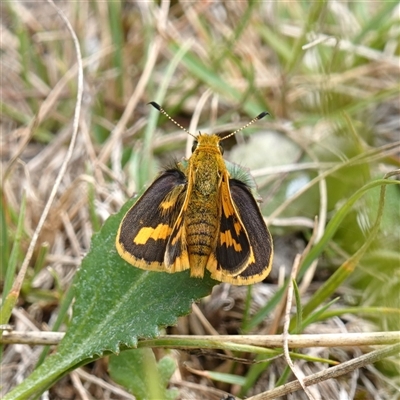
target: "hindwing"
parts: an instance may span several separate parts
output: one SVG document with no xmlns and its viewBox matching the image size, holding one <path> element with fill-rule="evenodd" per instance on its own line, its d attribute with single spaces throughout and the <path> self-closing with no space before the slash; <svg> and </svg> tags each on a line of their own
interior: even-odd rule
<svg viewBox="0 0 400 400">
<path fill-rule="evenodd" d="M 212 277 L 221 281 L 238 285 L 246 285 L 262 281 L 270 272 L 272 261 L 272 238 L 267 228 L 257 203 L 247 185 L 242 181 L 235 179 L 229 179 L 229 197 L 227 201 L 226 190 L 222 185 L 222 200 L 221 227 L 215 253 L 215 258 L 210 261 L 208 268 L 211 272 Z M 228 212 L 224 213 L 224 205 Z"/>
</svg>

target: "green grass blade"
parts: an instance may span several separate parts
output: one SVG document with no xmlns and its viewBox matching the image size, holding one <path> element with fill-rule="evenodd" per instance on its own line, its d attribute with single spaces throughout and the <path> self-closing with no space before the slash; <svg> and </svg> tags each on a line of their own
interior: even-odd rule
<svg viewBox="0 0 400 400">
<path fill-rule="evenodd" d="M 385 200 L 386 185 L 391 184 L 400 184 L 400 182 L 386 179 L 387 180 L 379 180 L 366 185 L 358 191 L 360 195 L 371 189 L 378 181 L 381 186 L 381 191 L 378 211 L 375 223 L 365 242 L 357 252 L 344 263 L 339 268 L 313 295 L 304 308 L 304 315 L 306 317 L 336 291 L 339 286 L 351 275 L 368 248 L 376 236 L 379 229 L 383 211 Z M 354 199 L 360 197 L 355 195 L 347 202 L 352 203 Z M 347 204 L 342 207 L 341 211 L 349 209 L 349 205 Z"/>
<path fill-rule="evenodd" d="M 293 279 L 294 296 L 295 294 L 296 304 L 296 323 L 293 334 L 294 333 L 300 333 L 303 328 L 303 311 L 299 289 L 296 281 L 294 280 Z"/>
<path fill-rule="evenodd" d="M 7 304 L 7 297 L 12 287 L 15 278 L 18 260 L 21 250 L 20 246 L 22 237 L 24 232 L 24 228 L 26 209 L 26 197 L 25 194 L 22 198 L 22 200 L 18 218 L 17 229 L 15 233 L 14 243 L 13 244 L 6 272 L 3 291 L 3 305 Z M 0 320 L 2 324 L 7 323 L 8 320 L 11 314 L 4 313 L 2 308 Z"/>
<path fill-rule="evenodd" d="M 9 235 L 7 227 L 6 217 L 7 213 L 7 206 L 5 197 L 2 189 L 0 189 L 0 249 L 0 279 L 4 281 L 7 271 L 9 262 L 10 252 L 10 244 L 8 235 Z M 3 299 L 4 302 L 4 296 Z"/>
<path fill-rule="evenodd" d="M 301 268 L 299 274 L 300 279 L 307 270 L 311 264 L 322 252 L 326 247 L 329 241 L 333 236 L 339 227 L 341 223 L 356 201 L 358 200 L 370 189 L 384 185 L 396 184 L 396 182 L 392 180 L 386 179 L 381 179 L 374 181 L 370 182 L 358 190 L 354 195 L 350 197 L 347 201 L 336 213 L 330 221 L 327 226 L 323 236 L 319 242 L 315 245 L 307 255 L 302 263 Z"/>
</svg>

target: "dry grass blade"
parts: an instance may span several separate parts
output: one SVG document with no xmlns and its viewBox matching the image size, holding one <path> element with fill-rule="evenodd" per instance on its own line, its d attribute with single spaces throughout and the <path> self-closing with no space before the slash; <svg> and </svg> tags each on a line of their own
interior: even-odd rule
<svg viewBox="0 0 400 400">
<path fill-rule="evenodd" d="M 304 381 L 304 375 L 301 370 L 296 367 L 293 362 L 290 356 L 289 351 L 289 335 L 290 317 L 292 305 L 294 288 L 294 283 L 293 283 L 296 279 L 300 262 L 301 256 L 297 255 L 294 262 L 289 284 L 288 289 L 286 303 L 286 308 L 284 318 L 283 335 L 283 349 L 285 357 L 285 360 L 300 384 L 309 400 L 314 400 L 315 398 L 312 392 L 305 386 Z M 299 304 L 298 307 L 299 310 Z"/>
<path fill-rule="evenodd" d="M 78 67 L 78 86 L 73 124 L 73 129 L 70 144 L 66 155 L 49 197 L 43 211 L 36 228 L 33 234 L 23 262 L 17 277 L 14 282 L 12 289 L 9 295 L 11 299 L 17 300 L 30 262 L 40 233 L 48 215 L 56 195 L 57 191 L 66 171 L 67 167 L 72 156 L 78 132 L 83 93 L 83 73 L 82 58 L 78 39 L 73 28 L 64 13 L 54 4 L 52 0 L 47 0 L 55 9 L 66 25 L 68 30 L 72 36 L 76 52 Z"/>
<path fill-rule="evenodd" d="M 320 383 L 329 379 L 334 379 L 360 368 L 384 359 L 398 354 L 400 350 L 400 344 L 394 344 L 396 345 L 388 346 L 382 349 L 376 350 L 336 366 L 304 378 L 303 382 L 307 387 L 313 385 Z M 283 386 L 261 394 L 248 398 L 248 400 L 268 400 L 292 393 L 293 393 L 303 388 L 299 381 L 295 381 L 287 383 Z"/>
</svg>

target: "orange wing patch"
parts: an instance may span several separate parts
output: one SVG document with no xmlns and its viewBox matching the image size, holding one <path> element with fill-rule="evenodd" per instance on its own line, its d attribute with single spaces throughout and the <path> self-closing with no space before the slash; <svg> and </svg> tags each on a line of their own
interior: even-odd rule
<svg viewBox="0 0 400 400">
<path fill-rule="evenodd" d="M 239 242 L 238 244 L 234 238 L 233 238 L 230 230 L 228 230 L 224 232 L 220 232 L 220 244 L 222 245 L 226 245 L 226 247 L 233 247 L 235 251 L 241 251 L 242 249 L 242 247 Z M 237 230 L 236 233 L 238 233 Z"/>
<path fill-rule="evenodd" d="M 158 240 L 164 240 L 168 238 L 172 230 L 171 226 L 164 224 L 159 224 L 155 228 L 149 227 L 145 227 L 141 228 L 137 235 L 135 237 L 133 241 L 136 244 L 146 244 L 149 239 Z"/>
</svg>

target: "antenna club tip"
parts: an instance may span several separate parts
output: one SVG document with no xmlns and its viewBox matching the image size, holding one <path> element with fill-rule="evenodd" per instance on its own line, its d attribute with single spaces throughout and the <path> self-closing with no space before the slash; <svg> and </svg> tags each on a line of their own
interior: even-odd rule
<svg viewBox="0 0 400 400">
<path fill-rule="evenodd" d="M 155 102 L 153 101 L 152 101 L 148 103 L 147 104 L 151 105 L 159 111 L 161 111 L 161 106 Z"/>
<path fill-rule="evenodd" d="M 264 111 L 265 112 L 260 113 L 256 118 L 258 120 L 262 119 L 263 118 L 268 115 L 270 115 L 269 113 Z"/>
</svg>

